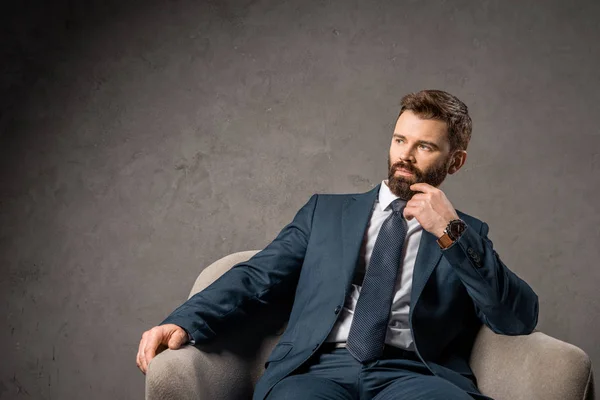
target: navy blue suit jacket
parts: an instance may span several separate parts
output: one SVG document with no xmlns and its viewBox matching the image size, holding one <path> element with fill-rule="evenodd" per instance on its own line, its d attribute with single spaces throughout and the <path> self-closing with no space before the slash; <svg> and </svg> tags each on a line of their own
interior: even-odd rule
<svg viewBox="0 0 600 400">
<path fill-rule="evenodd" d="M 247 317 L 250 310 L 278 302 L 286 294 L 295 293 L 288 326 L 266 362 L 266 370 L 255 387 L 253 400 L 263 400 L 274 385 L 293 371 L 314 354 L 329 334 L 349 293 L 362 241 L 380 185 L 365 193 L 336 195 L 315 194 L 298 212 L 294 218 L 267 247 L 247 261 L 236 265 L 204 290 L 192 297 L 160 324 L 173 323 L 185 328 L 199 345 L 212 339 L 237 318 Z M 532 289 L 504 265 L 487 237 L 488 224 L 458 211 L 468 227 L 459 240 L 447 249 L 441 250 L 434 235 L 424 230 L 414 268 L 409 319 L 417 354 L 433 373 L 446 379 L 478 397 L 468 359 L 475 336 L 483 323 L 497 333 L 509 335 L 530 334 L 537 324 L 538 300 Z"/>
</svg>

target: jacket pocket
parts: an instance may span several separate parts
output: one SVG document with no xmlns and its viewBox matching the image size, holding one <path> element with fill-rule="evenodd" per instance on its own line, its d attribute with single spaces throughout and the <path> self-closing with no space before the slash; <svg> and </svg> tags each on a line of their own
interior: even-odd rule
<svg viewBox="0 0 600 400">
<path fill-rule="evenodd" d="M 280 343 L 275 346 L 265 363 L 265 368 L 267 368 L 270 363 L 273 362 L 279 361 L 286 357 L 288 353 L 292 350 L 294 344 L 290 343 Z"/>
</svg>

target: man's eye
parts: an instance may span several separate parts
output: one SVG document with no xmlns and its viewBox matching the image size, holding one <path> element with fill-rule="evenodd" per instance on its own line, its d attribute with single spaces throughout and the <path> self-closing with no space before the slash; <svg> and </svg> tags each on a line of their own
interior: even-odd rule
<svg viewBox="0 0 600 400">
<path fill-rule="evenodd" d="M 420 148 L 427 151 L 429 151 L 432 149 L 429 146 L 425 145 L 420 145 Z"/>
</svg>

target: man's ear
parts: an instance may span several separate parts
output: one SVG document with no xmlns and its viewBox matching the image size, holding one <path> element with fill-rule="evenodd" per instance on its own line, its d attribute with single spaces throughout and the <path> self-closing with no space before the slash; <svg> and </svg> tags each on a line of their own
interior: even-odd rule
<svg viewBox="0 0 600 400">
<path fill-rule="evenodd" d="M 463 150 L 456 150 L 452 156 L 452 160 L 450 166 L 448 170 L 448 174 L 453 174 L 459 170 L 464 164 L 466 161 L 467 156 L 467 152 Z"/>
</svg>

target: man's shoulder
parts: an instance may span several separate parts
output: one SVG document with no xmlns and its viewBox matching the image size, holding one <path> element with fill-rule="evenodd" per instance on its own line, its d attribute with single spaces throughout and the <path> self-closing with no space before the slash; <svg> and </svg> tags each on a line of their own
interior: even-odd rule
<svg viewBox="0 0 600 400">
<path fill-rule="evenodd" d="M 365 196 L 371 194 L 375 194 L 373 193 L 379 190 L 380 184 L 377 184 L 370 189 L 366 191 L 362 192 L 340 193 L 314 193 L 320 198 L 324 198 L 336 200 L 342 199 L 342 200 L 347 198 L 354 197 Z"/>
<path fill-rule="evenodd" d="M 318 196 L 320 200 L 321 199 L 343 200 L 344 199 L 357 196 L 362 194 L 364 193 L 315 193 L 315 196 Z"/>
<path fill-rule="evenodd" d="M 352 194 L 346 194 L 324 193 L 316 193 L 312 196 L 316 198 L 316 203 L 321 207 L 325 205 L 333 206 L 334 205 L 340 205 L 344 203 L 354 195 Z"/>
<path fill-rule="evenodd" d="M 376 187 L 366 192 L 354 193 L 314 193 L 308 201 L 313 203 L 316 210 L 320 210 L 322 212 L 330 212 L 334 210 L 339 210 L 351 203 L 358 200 L 362 201 L 367 200 L 376 195 Z"/>
</svg>

